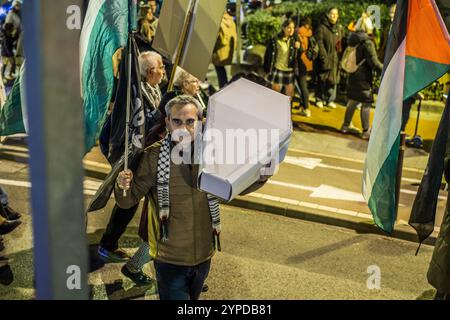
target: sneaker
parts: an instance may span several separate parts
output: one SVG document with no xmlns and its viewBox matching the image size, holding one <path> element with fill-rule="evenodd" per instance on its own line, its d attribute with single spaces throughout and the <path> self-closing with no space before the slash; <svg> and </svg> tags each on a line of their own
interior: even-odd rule
<svg viewBox="0 0 450 320">
<path fill-rule="evenodd" d="M 349 133 L 352 134 L 361 134 L 361 130 L 351 124 L 348 126 L 344 126 L 344 124 L 341 128 L 341 132 L 345 134 Z"/>
<path fill-rule="evenodd" d="M 315 105 L 320 109 L 322 109 L 324 106 L 323 102 L 321 101 L 317 101 Z"/>
<path fill-rule="evenodd" d="M 328 107 L 332 109 L 336 109 L 337 106 L 336 105 L 334 102 L 330 102 L 327 104 L 327 108 Z"/>
<path fill-rule="evenodd" d="M 202 288 L 202 292 L 207 292 L 209 289 L 208 285 L 206 284 L 204 284 Z"/>
<path fill-rule="evenodd" d="M 13 281 L 14 280 L 14 276 L 10 267 L 8 263 L 8 259 L 4 257 L 0 257 L 0 284 L 6 286 L 10 285 Z"/>
<path fill-rule="evenodd" d="M 303 109 L 300 111 L 300 115 L 303 116 L 307 117 L 311 117 L 311 111 L 308 109 Z"/>
<path fill-rule="evenodd" d="M 118 249 L 114 251 L 110 251 L 100 246 L 99 247 L 97 252 L 99 257 L 99 258 L 105 262 L 117 263 L 129 261 L 130 257 L 126 252 L 121 249 Z"/>
<path fill-rule="evenodd" d="M 7 234 L 11 232 L 18 227 L 21 223 L 21 221 L 17 220 L 9 221 L 11 220 L 4 220 L 4 222 L 0 224 L 0 235 L 3 235 Z"/>
<path fill-rule="evenodd" d="M 21 218 L 21 214 L 17 212 L 8 205 L 4 206 L 4 211 L 1 212 L 1 214 L 5 219 L 10 220 L 17 220 Z"/>
<path fill-rule="evenodd" d="M 370 130 L 366 130 L 368 131 L 364 131 L 361 135 L 361 139 L 365 140 L 369 140 L 370 138 Z"/>
<path fill-rule="evenodd" d="M 140 271 L 136 273 L 132 273 L 128 268 L 126 264 L 121 268 L 121 270 L 122 274 L 133 281 L 137 286 L 145 286 L 150 285 L 153 281 L 153 279 L 151 278 L 142 271 Z"/>
</svg>

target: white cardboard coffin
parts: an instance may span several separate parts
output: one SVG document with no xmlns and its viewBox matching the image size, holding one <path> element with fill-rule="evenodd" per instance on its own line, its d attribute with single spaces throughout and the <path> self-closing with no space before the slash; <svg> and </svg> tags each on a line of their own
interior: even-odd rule
<svg viewBox="0 0 450 320">
<path fill-rule="evenodd" d="M 227 201 L 231 200 L 258 180 L 261 174 L 261 169 L 269 163 L 276 164 L 281 162 L 285 157 L 292 132 L 292 126 L 289 97 L 242 78 L 210 97 L 205 130 L 203 136 L 203 150 L 199 173 L 199 189 L 212 194 Z"/>
<path fill-rule="evenodd" d="M 226 6 L 227 0 L 196 0 L 196 4 L 193 8 L 193 14 L 190 28 L 187 32 L 185 45 L 183 54 L 179 62 L 179 66 L 202 81 L 205 79 L 211 59 L 213 51 L 218 35 L 222 18 Z M 190 5 L 191 0 L 172 0 L 168 1 L 164 1 L 159 19 L 158 25 L 152 47 L 175 64 L 176 56 L 180 38 Z"/>
</svg>

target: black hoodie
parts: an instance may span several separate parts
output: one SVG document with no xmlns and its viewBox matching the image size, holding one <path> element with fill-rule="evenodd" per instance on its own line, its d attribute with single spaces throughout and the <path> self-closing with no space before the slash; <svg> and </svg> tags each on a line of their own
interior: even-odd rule
<svg viewBox="0 0 450 320">
<path fill-rule="evenodd" d="M 350 34 L 348 38 L 348 45 L 353 47 L 357 46 L 356 57 L 356 63 L 358 64 L 365 59 L 364 63 L 361 64 L 357 71 L 349 75 L 348 81 L 347 96 L 350 99 L 365 103 L 373 103 L 373 93 L 372 89 L 373 81 L 373 71 L 381 73 L 383 66 L 381 62 L 378 59 L 374 43 L 365 32 L 356 32 Z"/>
</svg>

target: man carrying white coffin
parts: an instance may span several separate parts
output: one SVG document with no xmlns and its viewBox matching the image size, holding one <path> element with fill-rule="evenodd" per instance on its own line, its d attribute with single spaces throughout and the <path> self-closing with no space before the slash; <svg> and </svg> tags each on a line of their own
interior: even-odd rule
<svg viewBox="0 0 450 320">
<path fill-rule="evenodd" d="M 166 106 L 166 126 L 168 133 L 164 139 L 147 148 L 135 173 L 128 170 L 119 173 L 115 189 L 115 196 L 118 206 L 125 209 L 138 203 L 145 195 L 149 194 L 149 238 L 150 254 L 154 261 L 159 294 L 162 300 L 170 299 L 195 300 L 199 298 L 204 281 L 209 273 L 211 260 L 216 248 L 220 250 L 219 236 L 221 231 L 218 201 L 214 196 L 202 192 L 197 189 L 197 181 L 199 165 L 195 163 L 192 145 L 202 121 L 203 110 L 199 102 L 191 96 L 181 95 L 169 101 Z M 191 163 L 174 161 L 173 151 L 175 147 L 179 150 L 191 150 Z M 245 190 L 242 194 L 251 192 L 261 187 L 269 177 L 264 175 L 261 179 Z M 185 137 L 175 141 L 175 136 Z M 125 197 L 122 190 L 127 190 Z"/>
</svg>

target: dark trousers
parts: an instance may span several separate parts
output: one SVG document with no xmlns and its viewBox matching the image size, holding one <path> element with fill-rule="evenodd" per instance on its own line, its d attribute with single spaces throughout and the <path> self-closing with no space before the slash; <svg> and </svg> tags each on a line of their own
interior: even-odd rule
<svg viewBox="0 0 450 320">
<path fill-rule="evenodd" d="M 100 246 L 104 248 L 109 251 L 115 251 L 118 247 L 118 241 L 125 231 L 128 225 L 133 218 L 137 210 L 139 203 L 134 206 L 128 209 L 123 209 L 117 206 L 117 204 L 114 206 L 109 222 L 100 242 Z"/>
<path fill-rule="evenodd" d="M 8 196 L 5 190 L 6 189 L 2 189 L 4 188 L 0 186 L 0 203 L 5 206 L 9 205 L 8 204 Z"/>
<path fill-rule="evenodd" d="M 332 102 L 336 99 L 337 89 L 337 85 L 332 85 L 321 80 L 320 75 L 317 77 L 316 92 L 316 101 L 322 101 L 326 104 Z"/>
<path fill-rule="evenodd" d="M 401 131 L 405 131 L 406 126 L 410 117 L 410 114 L 411 108 L 414 102 L 414 99 L 411 97 L 409 98 L 403 102 L 402 114 L 402 118 Z"/>
<path fill-rule="evenodd" d="M 307 84 L 307 75 L 303 75 L 305 76 L 298 76 L 297 79 L 297 83 L 298 83 L 301 95 L 301 97 L 300 106 L 304 108 L 304 109 L 308 109 L 309 105 L 309 92 Z"/>
<path fill-rule="evenodd" d="M 219 87 L 219 88 L 223 88 L 228 82 L 227 73 L 225 67 L 226 66 L 215 66 L 216 72 L 218 77 Z"/>
<path fill-rule="evenodd" d="M 161 300 L 198 300 L 201 293 L 204 282 L 208 275 L 210 268 L 211 261 L 210 259 L 196 266 L 181 266 L 160 262 L 156 260 L 154 261 L 154 265 L 156 272 L 157 283 L 159 295 Z"/>
</svg>

